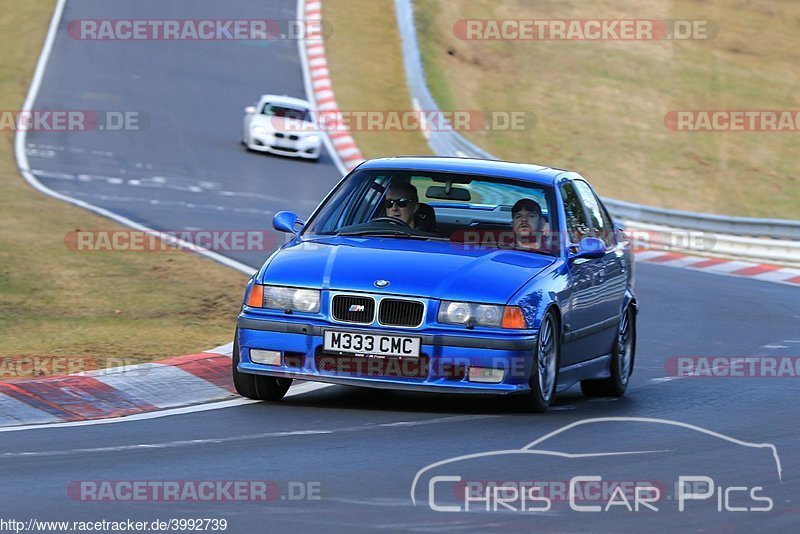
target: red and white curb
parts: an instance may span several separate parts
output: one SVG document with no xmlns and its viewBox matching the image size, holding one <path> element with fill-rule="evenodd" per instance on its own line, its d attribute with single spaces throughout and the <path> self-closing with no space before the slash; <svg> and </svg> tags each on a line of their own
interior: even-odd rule
<svg viewBox="0 0 800 534">
<path fill-rule="evenodd" d="M 666 266 L 707 272 L 715 274 L 749 278 L 757 280 L 787 284 L 800 287 L 800 269 L 776 265 L 713 257 L 703 257 L 671 252 L 652 250 L 634 252 L 637 262 L 656 264 Z"/>
<path fill-rule="evenodd" d="M 82 421 L 122 417 L 196 404 L 228 399 L 235 396 L 231 375 L 231 343 L 203 353 L 170 358 L 153 363 L 89 371 L 73 375 L 46 378 L 18 379 L 0 383 L 0 427 Z"/>
<path fill-rule="evenodd" d="M 300 49 L 307 65 L 310 84 L 309 99 L 313 101 L 316 109 L 329 117 L 340 117 L 340 111 L 336 102 L 326 58 L 324 40 L 303 40 Z M 364 159 L 350 132 L 341 127 L 343 120 L 336 120 L 331 122 L 337 125 L 336 129 L 325 132 L 347 172 L 360 164 Z M 299 5 L 305 21 L 322 21 L 322 2 L 317 0 L 307 2 L 300 0 Z"/>
</svg>

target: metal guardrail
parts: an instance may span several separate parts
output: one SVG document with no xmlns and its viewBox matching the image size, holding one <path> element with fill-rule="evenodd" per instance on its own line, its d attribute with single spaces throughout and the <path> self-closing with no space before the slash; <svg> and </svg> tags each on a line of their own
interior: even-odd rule
<svg viewBox="0 0 800 534">
<path fill-rule="evenodd" d="M 758 250 L 774 245 L 782 249 L 787 248 L 784 243 L 769 243 L 774 240 L 800 241 L 800 221 L 738 217 L 697 213 L 646 206 L 619 200 L 604 198 L 604 203 L 616 218 L 684 229 L 755 238 L 769 238 Z M 410 91 L 415 107 L 427 111 L 435 111 L 439 109 L 427 86 L 417 39 L 412 0 L 394 0 L 401 38 L 405 69 Z M 473 144 L 454 130 L 441 128 L 424 132 L 430 147 L 435 154 L 442 155 L 497 159 L 491 154 Z M 742 249 L 742 257 L 756 257 Z M 774 254 L 759 257 L 775 260 Z M 797 261 L 796 256 L 785 261 Z"/>
<path fill-rule="evenodd" d="M 769 239 L 684 229 L 655 224 L 651 224 L 620 218 L 626 233 L 630 240 L 634 250 L 657 250 L 705 256 L 764 261 L 795 267 L 800 265 L 800 241 Z"/>
<path fill-rule="evenodd" d="M 800 221 L 776 219 L 735 217 L 730 216 L 696 213 L 685 211 L 651 207 L 618 200 L 604 198 L 603 201 L 616 217 L 633 220 L 710 232 L 752 237 L 764 237 L 800 241 Z"/>
</svg>

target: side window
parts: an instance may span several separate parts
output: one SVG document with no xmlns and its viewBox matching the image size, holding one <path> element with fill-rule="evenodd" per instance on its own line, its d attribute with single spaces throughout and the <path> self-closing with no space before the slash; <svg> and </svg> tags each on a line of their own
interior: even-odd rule
<svg viewBox="0 0 800 534">
<path fill-rule="evenodd" d="M 586 218 L 581 201 L 575 189 L 571 183 L 566 183 L 560 187 L 563 200 L 566 220 L 566 224 L 571 243 L 576 244 L 583 238 L 591 235 L 591 230 Z"/>
<path fill-rule="evenodd" d="M 607 247 L 614 246 L 614 229 L 605 211 L 594 193 L 586 182 L 579 180 L 575 180 L 574 184 L 587 210 L 592 231 L 592 235 L 603 240 Z"/>
<path fill-rule="evenodd" d="M 385 190 L 385 185 L 388 181 L 388 176 L 378 176 L 372 181 L 370 181 L 365 191 L 359 194 L 359 199 L 349 211 L 347 219 L 344 223 L 344 225 L 360 224 L 368 221 L 378 208 L 378 204 Z"/>
<path fill-rule="evenodd" d="M 604 223 L 606 230 L 603 237 L 604 241 L 609 248 L 617 245 L 617 233 L 615 229 L 614 225 L 610 217 L 606 208 L 600 202 L 600 208 Z"/>
</svg>

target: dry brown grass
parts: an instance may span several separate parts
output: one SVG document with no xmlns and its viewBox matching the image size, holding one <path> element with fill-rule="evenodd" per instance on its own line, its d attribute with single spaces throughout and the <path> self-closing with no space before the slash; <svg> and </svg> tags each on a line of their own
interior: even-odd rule
<svg viewBox="0 0 800 534">
<path fill-rule="evenodd" d="M 800 58 L 800 3 L 787 1 L 764 4 L 755 1 L 693 0 L 642 3 L 629 0 L 605 0 L 589 3 L 572 1 L 480 0 L 416 0 L 418 26 L 429 85 L 442 108 L 534 111 L 539 121 L 533 129 L 520 132 L 470 132 L 471 139 L 499 157 L 574 169 L 588 176 L 605 196 L 665 207 L 752 216 L 800 218 L 800 133 L 688 133 L 668 131 L 663 122 L 666 112 L 677 109 L 800 109 L 799 74 L 796 67 Z M 613 18 L 710 19 L 721 28 L 716 39 L 700 41 L 590 42 L 461 41 L 453 35 L 453 22 L 466 18 L 553 18 L 564 19 Z"/>
<path fill-rule="evenodd" d="M 105 219 L 36 192 L 21 179 L 13 159 L 13 133 L 0 131 L 0 356 L 6 364 L 18 355 L 56 355 L 94 358 L 101 367 L 108 357 L 130 363 L 201 351 L 231 341 L 246 276 L 189 253 L 73 253 L 64 246 L 64 234 L 75 229 L 112 230 L 121 228 Z M 0 9 L 0 110 L 18 109 L 24 98 L 55 2 L 42 0 L 23 3 L 1 0 Z"/>
<path fill-rule="evenodd" d="M 411 110 L 411 103 L 404 72 L 401 43 L 396 21 L 393 0 L 356 0 L 347 2 L 337 1 L 323 1 L 323 18 L 333 31 L 326 43 L 326 53 L 337 103 L 342 110 L 364 111 L 369 110 Z M 430 150 L 421 134 L 416 131 L 397 132 L 371 131 L 353 131 L 354 138 L 365 157 L 376 157 L 406 154 L 430 154 Z"/>
</svg>

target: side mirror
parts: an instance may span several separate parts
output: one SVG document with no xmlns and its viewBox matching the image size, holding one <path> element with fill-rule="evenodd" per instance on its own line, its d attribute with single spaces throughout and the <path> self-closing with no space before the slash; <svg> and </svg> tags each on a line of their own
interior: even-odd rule
<svg viewBox="0 0 800 534">
<path fill-rule="evenodd" d="M 275 214 L 273 218 L 273 228 L 281 232 L 291 233 L 297 235 L 302 227 L 305 223 L 294 213 L 289 211 L 282 211 Z M 300 224 L 300 228 L 296 227 Z"/>
<path fill-rule="evenodd" d="M 256 110 L 255 106 L 248 106 L 244 108 L 244 112 L 249 115 L 252 114 L 253 114 L 257 111 Z"/>
<path fill-rule="evenodd" d="M 570 261 L 574 261 L 578 259 L 593 259 L 602 258 L 605 254 L 605 244 L 601 239 L 594 237 L 585 237 L 580 242 L 578 246 L 578 251 L 570 257 Z"/>
</svg>

